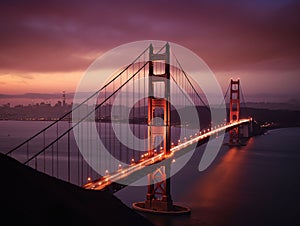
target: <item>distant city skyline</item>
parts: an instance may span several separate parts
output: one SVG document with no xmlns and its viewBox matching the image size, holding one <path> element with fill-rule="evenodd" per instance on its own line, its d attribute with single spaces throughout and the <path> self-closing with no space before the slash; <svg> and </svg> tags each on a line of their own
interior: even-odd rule
<svg viewBox="0 0 300 226">
<path fill-rule="evenodd" d="M 40 94 L 35 97 L 32 96 L 35 94 L 31 94 L 31 98 L 28 98 L 26 94 L 22 95 L 23 94 L 17 95 L 16 96 L 18 97 L 11 97 L 12 95 L 6 95 L 10 97 L 0 98 L 0 107 L 5 105 L 10 104 L 11 107 L 14 107 L 18 105 L 23 105 L 25 106 L 30 105 L 34 105 L 42 103 L 51 104 L 51 106 L 54 106 L 58 101 L 62 102 L 63 100 L 61 94 L 58 93 L 54 94 L 42 94 L 48 97 L 44 98 L 40 98 L 41 94 Z M 289 98 L 288 96 L 276 96 L 278 97 L 270 96 L 265 96 L 265 98 L 261 98 L 259 94 L 258 96 L 247 96 L 246 100 L 246 103 L 255 103 L 260 104 L 264 103 L 275 104 L 288 104 L 286 105 L 275 105 L 282 109 L 290 109 L 289 105 L 292 105 L 292 109 L 295 110 L 294 107 L 295 108 L 300 110 L 300 102 L 299 98 L 292 98 L 294 97 Z M 66 93 L 66 103 L 70 105 L 73 101 L 73 94 L 74 93 L 70 94 Z M 255 107 L 259 107 L 260 108 L 264 106 L 267 108 L 270 108 L 270 106 L 262 105 L 263 106 L 255 105 Z"/>
<path fill-rule="evenodd" d="M 53 106 L 58 101 L 62 101 L 63 97 L 62 98 L 62 93 L 56 92 L 54 93 L 35 93 L 13 94 L 6 94 L 0 93 L 0 105 L 3 105 L 9 103 L 13 106 L 20 105 L 24 105 L 35 104 L 43 102 L 45 103 L 49 103 Z M 276 94 L 276 95 L 268 93 L 257 93 L 259 94 L 249 95 L 247 94 L 245 101 L 248 102 L 261 103 L 265 102 L 266 103 L 294 103 L 292 102 L 300 103 L 300 96 L 295 96 L 288 94 Z M 66 102 L 70 104 L 73 100 L 74 92 L 69 92 L 71 93 L 66 92 Z"/>
</svg>

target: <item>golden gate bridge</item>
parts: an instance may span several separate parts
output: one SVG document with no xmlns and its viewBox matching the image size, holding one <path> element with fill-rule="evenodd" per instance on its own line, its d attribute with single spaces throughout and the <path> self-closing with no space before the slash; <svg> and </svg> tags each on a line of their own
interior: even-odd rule
<svg viewBox="0 0 300 226">
<path fill-rule="evenodd" d="M 241 118 L 241 97 L 240 80 L 231 80 L 225 95 L 229 92 L 229 120 L 211 122 L 211 110 L 208 106 L 206 98 L 198 84 L 187 74 L 176 57 L 171 55 L 170 46 L 167 42 L 157 52 L 151 44 L 131 63 L 112 76 L 102 87 L 80 103 L 73 103 L 73 109 L 34 135 L 6 153 L 23 163 L 37 170 L 85 188 L 97 190 L 107 190 L 111 192 L 115 192 L 148 175 L 148 188 L 145 201 L 135 204 L 135 208 L 150 211 L 171 212 L 178 208 L 173 202 L 170 190 L 171 185 L 170 180 L 172 166 L 178 158 L 192 151 L 193 147 L 199 146 L 229 131 L 229 145 L 240 145 L 240 138 L 252 135 L 252 117 Z M 198 125 L 193 125 L 187 116 L 184 121 L 179 120 L 180 111 L 188 115 L 190 106 L 195 106 L 197 114 L 200 120 Z M 108 159 L 106 155 L 101 155 L 101 148 L 107 149 L 114 160 Z M 128 121 L 130 130 L 137 139 L 132 138 L 124 127 Z M 124 145 L 116 135 L 116 129 L 126 142 L 132 145 Z M 170 98 L 175 99 L 180 108 L 175 109 Z M 130 101 L 138 99 L 133 106 L 129 107 Z M 93 97 L 97 100 L 95 105 L 90 104 Z M 95 141 L 95 137 L 99 138 L 104 146 Z M 128 118 L 124 118 L 124 112 L 128 114 Z M 81 143 L 76 142 L 76 139 L 82 139 Z M 141 92 L 145 97 L 139 99 Z M 98 168 L 107 170 L 99 172 Z M 137 146 L 138 150 L 132 147 Z M 92 127 L 96 128 L 96 133 Z M 85 150 L 83 155 L 81 150 Z"/>
</svg>

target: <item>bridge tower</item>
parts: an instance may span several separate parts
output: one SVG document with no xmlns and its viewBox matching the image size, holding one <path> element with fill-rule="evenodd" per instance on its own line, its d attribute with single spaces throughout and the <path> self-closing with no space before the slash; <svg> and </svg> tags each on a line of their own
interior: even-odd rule
<svg viewBox="0 0 300 226">
<path fill-rule="evenodd" d="M 238 121 L 239 121 L 240 115 L 240 80 L 235 80 L 231 79 L 230 84 L 230 112 L 229 110 L 230 118 L 230 123 L 232 123 Z M 230 137 L 229 144 L 232 145 L 238 145 L 239 143 L 239 129 L 240 128 L 236 127 L 231 130 L 230 131 Z"/>
<path fill-rule="evenodd" d="M 165 46 L 165 53 L 154 53 L 152 44 L 150 45 L 149 54 L 149 86 L 148 109 L 148 156 L 152 156 L 157 152 L 164 152 L 167 156 L 170 152 L 171 144 L 171 139 L 170 135 L 171 131 L 170 124 L 170 70 L 170 48 L 168 42 Z M 161 211 L 167 211 L 171 209 L 173 205 L 170 192 L 170 165 L 168 164 L 161 167 L 148 175 L 148 189 L 144 208 Z M 155 120 L 155 117 L 163 113 L 163 120 Z M 157 150 L 157 140 L 162 140 L 162 146 Z M 160 67 L 165 69 L 160 71 L 154 69 L 158 66 L 157 62 L 160 64 Z M 158 94 L 158 90 L 164 90 Z"/>
</svg>

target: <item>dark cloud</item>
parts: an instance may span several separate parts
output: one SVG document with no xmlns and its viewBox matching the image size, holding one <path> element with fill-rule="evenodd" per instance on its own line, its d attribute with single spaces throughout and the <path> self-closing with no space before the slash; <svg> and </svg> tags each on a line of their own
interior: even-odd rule
<svg viewBox="0 0 300 226">
<path fill-rule="evenodd" d="M 1 16 L 0 25 L 1 32 L 0 39 L 0 69 L 10 71 L 25 71 L 36 72 L 84 70 L 93 61 L 85 56 L 94 55 L 126 42 L 147 39 L 156 39 L 172 41 L 185 46 L 196 52 L 200 56 L 215 70 L 219 71 L 226 70 L 256 69 L 297 70 L 300 57 L 299 47 L 300 33 L 299 25 L 300 17 L 300 5 L 299 1 L 208 1 L 129 1 L 71 1 L 64 0 L 60 1 L 2 1 L 0 9 Z"/>
</svg>

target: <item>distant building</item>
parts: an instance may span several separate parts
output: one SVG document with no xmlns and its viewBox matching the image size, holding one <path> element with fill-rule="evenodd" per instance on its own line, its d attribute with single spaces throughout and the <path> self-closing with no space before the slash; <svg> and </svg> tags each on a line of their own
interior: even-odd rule
<svg viewBox="0 0 300 226">
<path fill-rule="evenodd" d="M 66 105 L 66 94 L 64 90 L 62 96 L 63 107 L 67 106 Z"/>
<path fill-rule="evenodd" d="M 3 104 L 3 107 L 8 108 L 10 108 L 10 103 L 5 103 L 7 104 Z"/>
<path fill-rule="evenodd" d="M 55 107 L 62 107 L 62 102 L 61 101 L 57 101 L 57 104 L 56 102 Z"/>
</svg>

